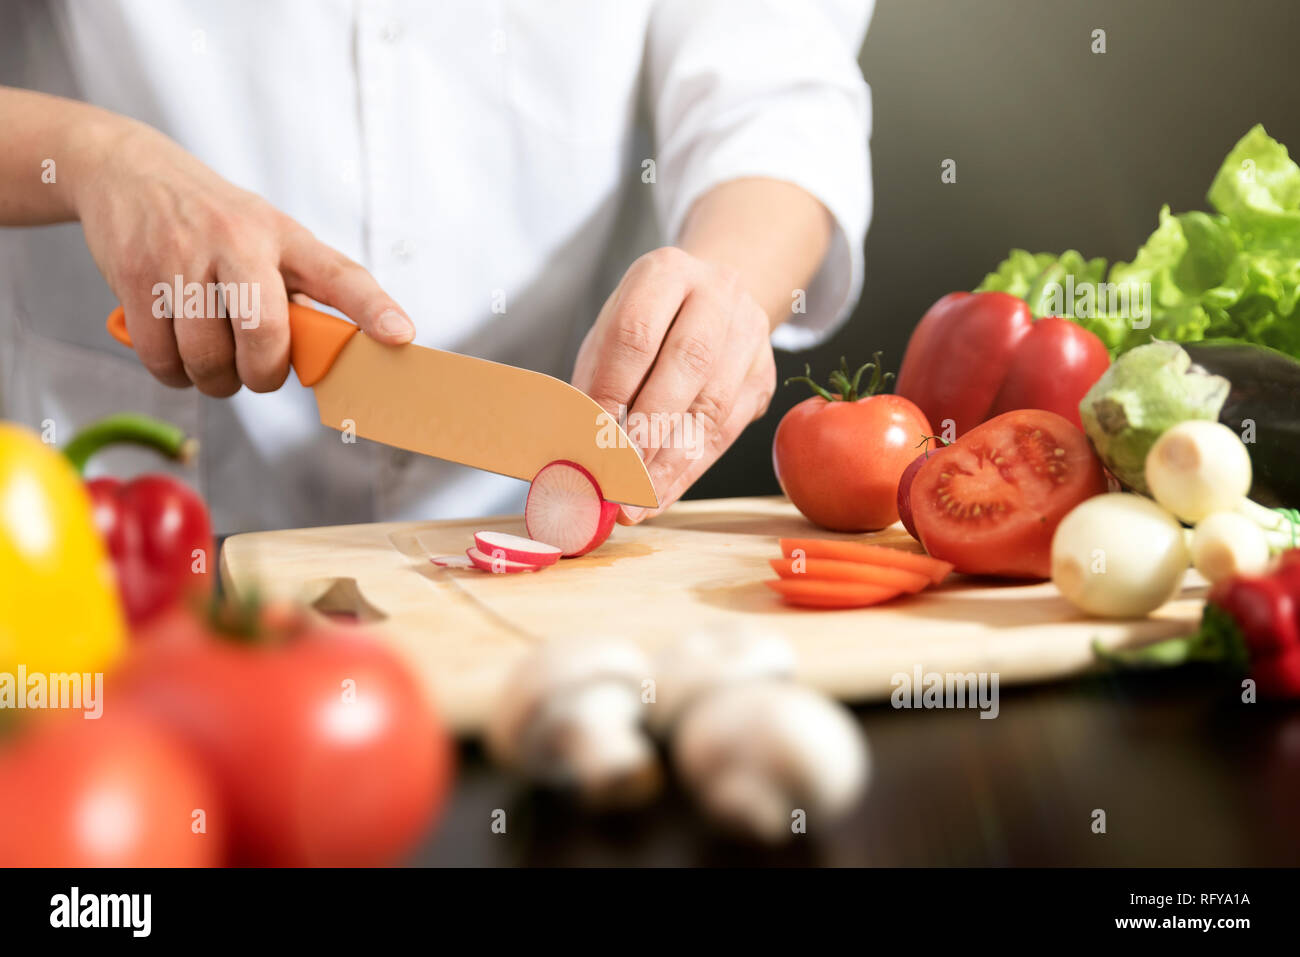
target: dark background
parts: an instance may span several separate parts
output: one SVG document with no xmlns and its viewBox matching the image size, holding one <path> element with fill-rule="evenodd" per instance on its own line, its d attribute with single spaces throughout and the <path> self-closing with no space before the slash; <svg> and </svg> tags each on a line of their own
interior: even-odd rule
<svg viewBox="0 0 1300 957">
<path fill-rule="evenodd" d="M 875 208 L 866 244 L 866 286 L 853 316 L 833 339 L 813 351 L 777 354 L 779 379 L 801 373 L 807 361 L 820 379 L 845 355 L 856 365 L 883 349 L 887 368 L 897 371 L 911 330 L 933 300 L 953 290 L 973 288 L 1014 246 L 1037 252 L 1075 248 L 1089 256 L 1128 260 L 1154 229 L 1162 202 L 1176 211 L 1207 208 L 1205 193 L 1229 148 L 1257 121 L 1295 154 L 1300 148 L 1300 0 L 879 0 L 860 59 L 873 99 L 872 158 Z M 778 389 L 767 417 L 754 425 L 686 497 L 703 498 L 778 492 L 770 458 L 773 433 L 783 413 L 810 393 L 804 385 Z M 940 163 L 949 157 L 957 162 L 956 184 L 941 183 Z M 1091 53 L 1093 29 L 1106 30 L 1106 54 Z"/>
</svg>

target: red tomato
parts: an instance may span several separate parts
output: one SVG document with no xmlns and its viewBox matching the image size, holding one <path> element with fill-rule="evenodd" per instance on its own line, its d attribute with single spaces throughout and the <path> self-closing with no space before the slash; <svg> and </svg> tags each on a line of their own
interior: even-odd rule
<svg viewBox="0 0 1300 957">
<path fill-rule="evenodd" d="M 101 718 L 86 720 L 80 713 L 39 715 L 0 751 L 0 866 L 37 867 L 194 867 L 223 863 L 227 831 L 215 786 L 204 768 L 163 730 L 110 699 Z"/>
<path fill-rule="evenodd" d="M 125 695 L 183 737 L 213 770 L 232 817 L 235 863 L 280 866 L 371 866 L 396 864 L 413 848 L 438 815 L 452 776 L 453 751 L 449 740 L 405 666 L 376 640 L 350 629 L 324 626 L 314 631 L 299 631 L 280 646 L 241 645 L 182 634 L 140 644 L 124 670 Z"/>
<path fill-rule="evenodd" d="M 1034 322 L 1028 333 L 1017 344 L 1003 382 L 989 413 L 990 417 L 1020 409 L 1039 409 L 1058 413 L 1082 431 L 1079 403 L 1110 365 L 1109 351 L 1097 336 L 1075 323 L 1062 318 L 1047 317 Z"/>
<path fill-rule="evenodd" d="M 911 486 L 911 507 L 919 538 L 931 556 L 951 562 L 959 572 L 1020 578 L 1048 578 L 1051 538 L 1061 519 L 1079 502 L 1108 490 L 1104 470 L 1082 433 L 1058 414 L 1037 410 L 1023 410 L 998 416 L 964 434 L 957 443 L 939 450 L 920 468 Z"/>
<path fill-rule="evenodd" d="M 777 427 L 773 451 L 774 468 L 781 488 L 804 516 L 817 525 L 833 531 L 856 532 L 882 529 L 898 520 L 897 492 L 900 476 L 916 456 L 916 445 L 931 432 L 930 423 L 911 401 L 894 395 L 874 395 L 852 401 L 831 400 L 818 396 L 804 400 L 789 411 Z"/>
</svg>

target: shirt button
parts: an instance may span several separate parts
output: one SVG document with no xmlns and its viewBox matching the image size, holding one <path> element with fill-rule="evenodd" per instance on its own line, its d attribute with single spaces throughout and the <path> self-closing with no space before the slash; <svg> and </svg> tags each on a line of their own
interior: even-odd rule
<svg viewBox="0 0 1300 957">
<path fill-rule="evenodd" d="M 396 43 L 401 37 L 404 30 L 403 26 L 399 21 L 391 20 L 384 24 L 379 33 L 380 39 L 387 43 Z"/>
<path fill-rule="evenodd" d="M 393 243 L 391 250 L 393 256 L 400 261 L 405 262 L 409 261 L 412 257 L 414 253 L 414 248 L 412 242 L 406 239 L 401 239 Z"/>
</svg>

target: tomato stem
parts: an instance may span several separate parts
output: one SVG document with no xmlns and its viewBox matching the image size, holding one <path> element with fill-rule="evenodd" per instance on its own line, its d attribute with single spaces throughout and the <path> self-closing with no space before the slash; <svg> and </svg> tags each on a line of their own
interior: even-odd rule
<svg viewBox="0 0 1300 957">
<path fill-rule="evenodd" d="M 878 351 L 873 354 L 873 361 L 864 364 L 851 374 L 845 357 L 841 356 L 841 367 L 831 372 L 828 377 L 833 392 L 821 386 L 812 378 L 810 365 L 805 365 L 805 375 L 788 378 L 783 383 L 787 386 L 794 382 L 803 382 L 809 385 L 815 393 L 828 401 L 843 401 L 850 402 L 875 395 L 894 378 L 894 374 L 883 372 L 883 353 Z M 872 375 L 865 390 L 861 390 L 861 380 L 867 369 L 872 369 Z"/>
<path fill-rule="evenodd" d="M 114 414 L 89 424 L 76 433 L 63 451 L 64 456 L 70 461 L 79 474 L 83 474 L 88 461 L 104 447 L 121 443 L 129 443 L 153 449 L 169 459 L 185 464 L 192 460 L 197 451 L 198 442 L 175 425 L 140 413 L 128 412 Z"/>
<path fill-rule="evenodd" d="M 924 435 L 914 448 L 923 448 L 923 454 L 928 458 L 930 453 L 928 445 L 931 441 L 940 442 L 944 448 L 951 444 L 941 436 L 935 435 Z"/>
</svg>

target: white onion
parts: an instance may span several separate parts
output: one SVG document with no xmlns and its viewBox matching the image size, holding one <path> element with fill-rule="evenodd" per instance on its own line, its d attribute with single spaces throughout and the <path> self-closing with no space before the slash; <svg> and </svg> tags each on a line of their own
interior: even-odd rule
<svg viewBox="0 0 1300 957">
<path fill-rule="evenodd" d="M 1058 524 L 1051 546 L 1052 579 L 1066 599 L 1080 609 L 1095 616 L 1121 618 L 1144 616 L 1164 604 L 1177 592 L 1190 561 L 1182 527 L 1170 514 L 1149 499 L 1128 493 L 1112 493 L 1085 500 Z"/>
<path fill-rule="evenodd" d="M 1196 526 L 1192 536 L 1192 555 L 1195 568 L 1212 583 L 1237 575 L 1260 575 L 1266 570 L 1269 559 L 1269 547 L 1263 530 L 1248 518 L 1236 512 L 1220 512 L 1208 516 Z"/>
<path fill-rule="evenodd" d="M 1195 524 L 1213 513 L 1235 510 L 1247 496 L 1253 478 L 1248 451 L 1236 433 L 1221 423 L 1204 420 L 1186 420 L 1166 430 L 1152 446 L 1145 461 L 1145 478 L 1152 495 L 1159 504 L 1183 521 Z"/>
</svg>

